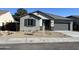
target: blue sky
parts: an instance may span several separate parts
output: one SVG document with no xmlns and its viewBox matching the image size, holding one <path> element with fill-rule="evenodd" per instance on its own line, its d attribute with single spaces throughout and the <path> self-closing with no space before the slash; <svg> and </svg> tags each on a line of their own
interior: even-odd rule
<svg viewBox="0 0 79 59">
<path fill-rule="evenodd" d="M 79 15 L 79 8 L 26 8 L 26 10 L 30 13 L 31 12 L 35 12 L 33 11 L 39 10 L 44 12 L 53 14 L 63 16 L 75 15 Z M 0 10 L 7 10 L 11 12 L 13 15 L 17 10 L 17 8 L 0 8 Z"/>
</svg>

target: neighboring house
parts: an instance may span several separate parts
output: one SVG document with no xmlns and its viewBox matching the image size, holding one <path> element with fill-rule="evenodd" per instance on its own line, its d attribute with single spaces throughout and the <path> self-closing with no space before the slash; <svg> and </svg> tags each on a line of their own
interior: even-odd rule
<svg viewBox="0 0 79 59">
<path fill-rule="evenodd" d="M 79 31 L 79 15 L 70 15 L 72 16 L 67 16 L 67 18 L 69 18 L 73 20 L 73 30 L 75 30 Z"/>
<path fill-rule="evenodd" d="M 7 24 L 8 23 L 14 22 L 14 20 L 10 12 L 8 11 L 0 10 L 0 31 L 1 29 L 1 28 Z"/>
<path fill-rule="evenodd" d="M 22 17 L 20 20 L 20 30 L 23 31 L 30 31 L 41 30 L 45 31 L 43 30 L 52 30 L 50 31 L 57 30 L 68 30 L 66 31 L 71 30 L 72 32 L 73 28 L 73 20 L 71 20 L 71 19 L 60 16 L 55 15 L 47 13 L 45 13 L 40 11 L 36 11 L 32 13 L 31 13 L 26 16 Z"/>
<path fill-rule="evenodd" d="M 2 10 L 0 10 L 0 26 L 6 25 L 6 23 L 13 22 L 14 22 L 14 20 L 10 12 Z"/>
</svg>

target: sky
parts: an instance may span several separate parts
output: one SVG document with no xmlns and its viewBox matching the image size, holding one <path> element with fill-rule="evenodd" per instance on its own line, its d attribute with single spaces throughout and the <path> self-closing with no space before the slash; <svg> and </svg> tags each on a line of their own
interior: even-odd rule
<svg viewBox="0 0 79 59">
<path fill-rule="evenodd" d="M 33 12 L 38 10 L 44 12 L 53 14 L 63 16 L 75 15 L 79 15 L 79 8 L 24 8 L 29 12 L 27 13 Z M 19 8 L 0 8 L 0 10 L 7 10 L 11 12 L 13 15 L 17 10 Z"/>
</svg>

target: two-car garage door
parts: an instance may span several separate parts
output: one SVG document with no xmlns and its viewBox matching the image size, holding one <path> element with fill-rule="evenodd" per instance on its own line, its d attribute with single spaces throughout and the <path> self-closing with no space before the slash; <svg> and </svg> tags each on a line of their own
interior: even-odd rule
<svg viewBox="0 0 79 59">
<path fill-rule="evenodd" d="M 54 24 L 54 30 L 69 30 L 69 25 L 67 24 Z"/>
</svg>

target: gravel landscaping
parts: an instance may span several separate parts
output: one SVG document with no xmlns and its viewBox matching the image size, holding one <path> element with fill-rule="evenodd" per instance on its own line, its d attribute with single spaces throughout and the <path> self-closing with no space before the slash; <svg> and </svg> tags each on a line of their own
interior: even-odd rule
<svg viewBox="0 0 79 59">
<path fill-rule="evenodd" d="M 11 38 L 9 37 L 13 38 L 17 38 L 30 37 L 52 37 L 57 38 L 58 37 L 63 38 L 70 37 L 72 36 L 69 36 L 60 32 L 56 32 L 48 31 L 42 32 L 44 31 L 35 32 L 31 33 L 30 31 L 30 33 L 26 32 L 10 32 L 12 31 L 6 32 L 2 31 L 1 34 L 2 32 L 4 38 L 5 37 Z"/>
</svg>

